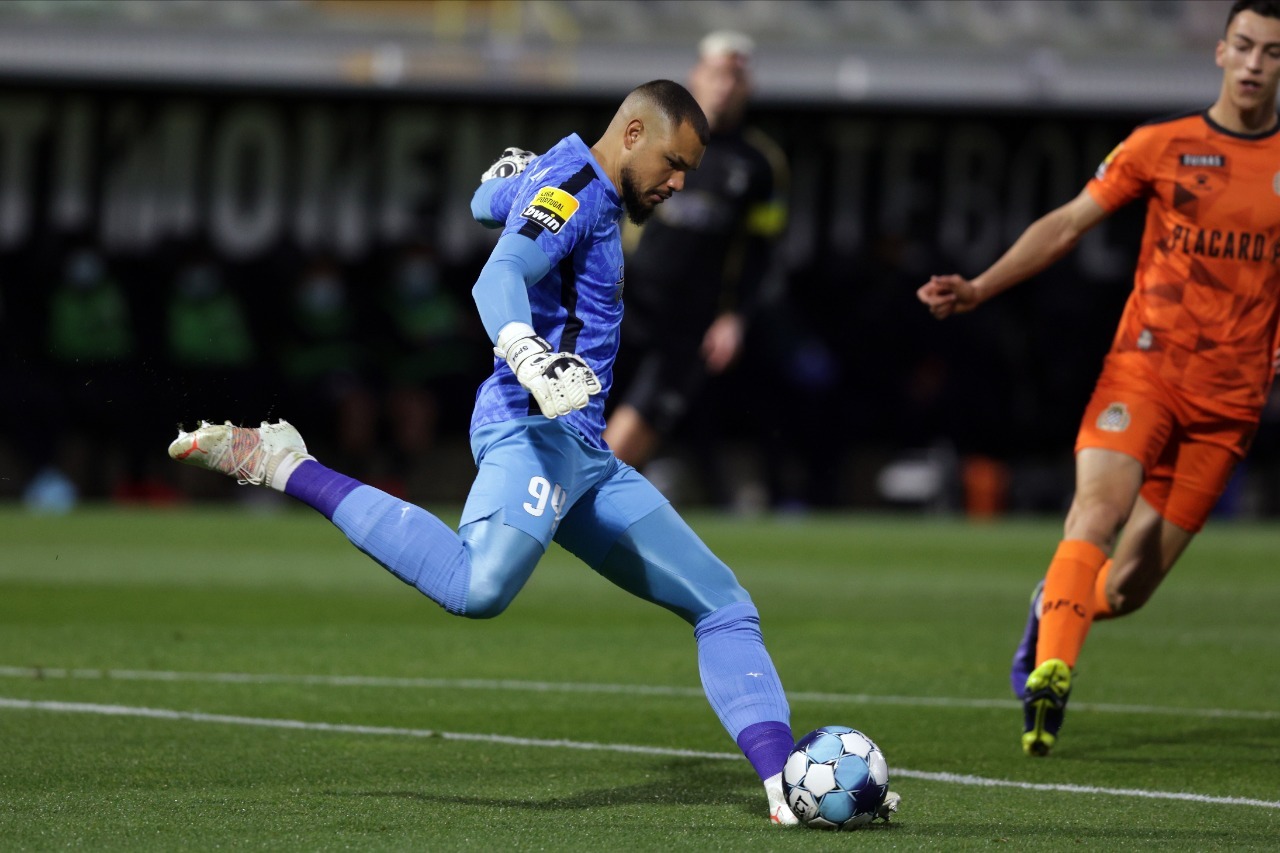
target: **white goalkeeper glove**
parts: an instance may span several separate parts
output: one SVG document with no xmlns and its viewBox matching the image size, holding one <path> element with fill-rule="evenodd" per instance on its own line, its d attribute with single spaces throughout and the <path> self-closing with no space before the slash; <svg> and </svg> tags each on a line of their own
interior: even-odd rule
<svg viewBox="0 0 1280 853">
<path fill-rule="evenodd" d="M 514 147 L 507 147 L 501 155 L 481 176 L 482 183 L 495 178 L 508 178 L 520 174 L 525 168 L 537 155 L 532 152 Z"/>
<path fill-rule="evenodd" d="M 589 404 L 591 396 L 601 392 L 602 386 L 590 366 L 579 356 L 573 353 L 553 352 L 547 341 L 537 335 L 531 327 L 522 323 L 508 323 L 499 333 L 495 354 L 506 361 L 523 387 L 534 397 L 543 415 L 550 419 L 584 408 Z"/>
</svg>

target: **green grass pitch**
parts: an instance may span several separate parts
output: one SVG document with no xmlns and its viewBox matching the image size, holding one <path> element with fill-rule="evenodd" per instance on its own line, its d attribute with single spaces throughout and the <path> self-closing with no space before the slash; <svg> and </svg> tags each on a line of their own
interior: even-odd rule
<svg viewBox="0 0 1280 853">
<path fill-rule="evenodd" d="M 602 850 L 1067 849 L 1256 850 L 1280 848 L 1280 527 L 1212 522 L 1145 611 L 1095 626 L 1082 660 L 1059 749 L 1042 761 L 1019 752 L 1020 712 L 1008 691 L 1007 670 L 1032 588 L 1057 542 L 1058 520 L 973 524 L 920 517 L 842 516 L 740 520 L 697 513 L 689 520 L 753 592 L 770 649 L 791 697 L 795 734 L 832 722 L 862 729 L 884 749 L 904 808 L 894 823 L 842 834 L 770 826 L 761 787 L 700 695 L 691 629 L 676 617 L 622 593 L 554 547 L 509 612 L 489 622 L 454 619 L 371 563 L 316 514 L 289 505 L 266 511 L 245 505 L 167 510 L 88 509 L 54 519 L 0 509 L 0 848 L 7 850 Z"/>
</svg>

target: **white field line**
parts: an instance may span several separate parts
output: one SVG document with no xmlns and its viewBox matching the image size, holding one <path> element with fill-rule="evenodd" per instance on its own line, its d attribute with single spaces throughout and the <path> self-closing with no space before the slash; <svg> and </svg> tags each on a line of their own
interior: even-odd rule
<svg viewBox="0 0 1280 853">
<path fill-rule="evenodd" d="M 500 679 L 446 679 L 366 676 L 180 672 L 118 669 L 82 669 L 0 666 L 0 678 L 143 681 L 265 684 L 295 684 L 342 687 L 375 687 L 421 689 L 465 689 L 556 693 L 584 693 L 669 696 L 703 698 L 702 689 L 693 687 L 529 681 Z M 1020 703 L 1012 699 L 981 699 L 788 691 L 789 701 L 834 704 L 993 709 L 1020 709 Z M 1074 702 L 1071 706 L 1072 713 L 1091 712 L 1253 720 L 1280 720 L 1280 711 L 1201 708 Z"/>
<path fill-rule="evenodd" d="M 582 742 L 559 739 L 534 739 L 492 734 L 457 733 L 418 729 L 341 724 L 177 711 L 168 709 L 51 701 L 36 701 L 0 697 L 0 709 L 148 718 L 152 719 L 341 733 L 493 743 L 518 746 L 603 751 L 670 757 L 688 757 L 722 760 L 742 760 L 742 754 L 698 751 L 611 743 Z M 1280 809 L 1280 802 L 1238 797 L 1215 797 L 1182 792 L 1169 792 L 1139 789 L 1123 789 L 1064 784 L 1030 783 L 957 774 L 916 771 L 894 767 L 892 774 L 899 777 L 970 786 L 1009 788 L 1036 791 L 1118 796 L 1181 801 L 1218 805 L 1234 805 Z"/>
</svg>

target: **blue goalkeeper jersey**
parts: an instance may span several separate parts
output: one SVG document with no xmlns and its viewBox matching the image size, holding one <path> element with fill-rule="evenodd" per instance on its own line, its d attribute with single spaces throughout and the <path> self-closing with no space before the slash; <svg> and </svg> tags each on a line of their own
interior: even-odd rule
<svg viewBox="0 0 1280 853">
<path fill-rule="evenodd" d="M 489 200 L 493 220 L 504 222 L 503 238 L 514 233 L 534 241 L 551 262 L 548 273 L 528 289 L 533 328 L 556 351 L 576 353 L 590 365 L 601 382 L 602 392 L 592 397 L 588 407 L 561 417 L 592 445 L 603 450 L 604 407 L 612 382 L 613 366 L 618 351 L 623 310 L 623 258 L 619 221 L 624 208 L 613 186 L 579 135 L 571 134 L 528 165 L 521 175 L 505 180 Z M 503 359 L 495 359 L 494 372 L 478 389 L 470 430 L 491 423 L 542 414 Z"/>
</svg>

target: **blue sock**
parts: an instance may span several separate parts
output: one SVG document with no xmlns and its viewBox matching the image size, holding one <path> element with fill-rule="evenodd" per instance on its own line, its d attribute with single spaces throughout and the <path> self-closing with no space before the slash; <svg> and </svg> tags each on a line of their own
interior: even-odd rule
<svg viewBox="0 0 1280 853">
<path fill-rule="evenodd" d="M 789 725 L 789 707 L 777 672 L 765 648 L 759 626 L 759 613 L 750 601 L 739 601 L 716 610 L 699 621 L 695 628 L 701 677 L 707 698 L 724 726 L 747 755 L 762 780 L 780 772 L 793 743 Z"/>
<path fill-rule="evenodd" d="M 306 460 L 299 465 L 289 477 L 285 484 L 285 493 L 321 512 L 327 519 L 332 520 L 335 509 L 342 500 L 362 483 L 326 467 L 314 460 Z"/>
<path fill-rule="evenodd" d="M 470 559 L 459 536 L 442 522 L 422 509 L 325 467 L 309 459 L 298 466 L 286 483 L 285 492 L 319 511 L 335 524 L 356 547 L 404 582 L 413 586 L 452 614 L 465 613 L 471 574 Z"/>
<path fill-rule="evenodd" d="M 794 745 L 791 729 L 785 722 L 767 721 L 753 724 L 742 730 L 736 740 L 739 747 L 751 763 L 762 781 L 782 771 L 786 761 Z"/>
</svg>

